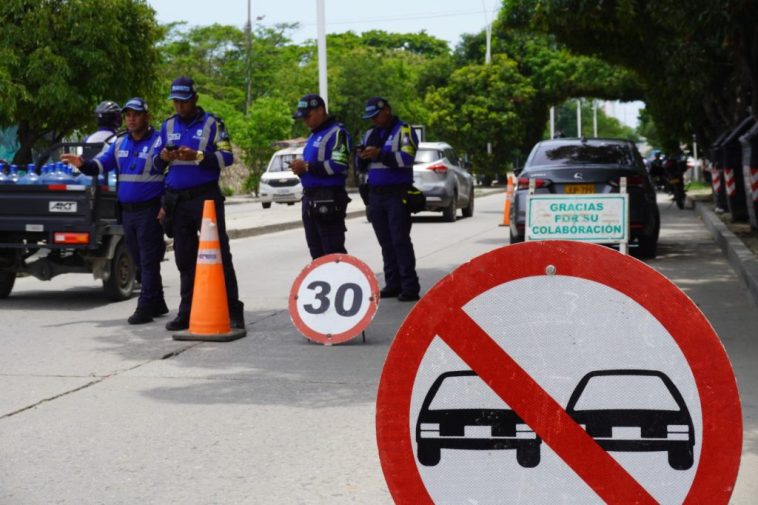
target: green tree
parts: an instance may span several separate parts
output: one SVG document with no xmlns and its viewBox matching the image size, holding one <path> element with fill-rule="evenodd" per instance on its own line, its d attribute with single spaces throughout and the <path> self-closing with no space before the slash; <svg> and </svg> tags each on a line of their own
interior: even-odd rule
<svg viewBox="0 0 758 505">
<path fill-rule="evenodd" d="M 154 19 L 154 12 L 144 0 L 102 0 L 95 2 L 84 0 L 6 0 L 0 4 L 0 53 L 3 62 L 0 69 L 0 120 L 7 124 L 17 124 L 20 147 L 14 158 L 15 163 L 31 162 L 33 146 L 57 142 L 74 130 L 93 125 L 92 111 L 99 101 L 109 99 L 121 102 L 135 95 L 150 96 L 154 90 L 159 54 L 155 45 L 163 32 Z"/>
<path fill-rule="evenodd" d="M 460 150 L 469 154 L 474 169 L 492 175 L 505 169 L 524 142 L 531 103 L 535 92 L 528 79 L 519 72 L 517 62 L 504 55 L 494 55 L 491 64 L 471 64 L 453 71 L 447 86 L 430 91 L 426 97 L 426 104 L 430 112 L 429 125 L 444 139 Z M 492 145 L 492 156 L 487 155 L 486 146 L 489 141 Z"/>
<path fill-rule="evenodd" d="M 599 57 L 605 61 L 631 70 L 638 76 L 643 87 L 644 99 L 657 126 L 662 142 L 674 147 L 679 140 L 689 138 L 693 131 L 700 137 L 711 138 L 744 116 L 747 104 L 752 102 L 754 114 L 758 114 L 758 18 L 755 9 L 755 3 L 749 0 L 697 0 L 681 2 L 675 0 L 587 2 L 576 0 L 508 0 L 502 13 L 503 26 L 518 26 L 552 34 L 574 52 Z"/>
</svg>

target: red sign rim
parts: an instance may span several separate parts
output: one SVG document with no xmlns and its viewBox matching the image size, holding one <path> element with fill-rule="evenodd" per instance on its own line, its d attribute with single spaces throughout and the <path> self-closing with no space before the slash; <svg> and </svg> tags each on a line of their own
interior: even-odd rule
<svg viewBox="0 0 758 505">
<path fill-rule="evenodd" d="M 698 466 L 685 503 L 728 503 L 739 470 L 742 442 L 742 417 L 736 381 L 724 347 L 710 324 L 694 303 L 668 279 L 643 263 L 600 245 L 565 241 L 526 242 L 501 248 L 485 254 L 461 266 L 437 283 L 417 304 L 400 327 L 387 356 L 378 389 L 376 423 L 379 454 L 386 481 L 396 503 L 433 503 L 416 466 L 409 427 L 412 387 L 423 356 L 435 335 L 456 334 L 485 334 L 460 308 L 479 294 L 506 282 L 526 277 L 546 275 L 546 266 L 553 265 L 557 275 L 573 276 L 603 284 L 636 301 L 658 320 L 675 339 L 690 366 L 701 401 L 703 431 Z M 508 399 L 507 403 L 555 450 L 607 503 L 654 503 L 651 496 L 574 422 L 553 431 L 535 428 L 519 406 Z M 488 338 L 488 347 L 462 358 L 482 375 L 480 367 L 486 369 L 496 381 L 487 383 L 503 397 L 498 381 L 516 380 L 501 371 L 504 364 L 490 365 L 493 360 L 512 360 L 495 342 Z M 532 394 L 539 394 L 540 386 L 514 363 L 516 379 L 526 378 L 527 383 L 518 383 Z M 572 466 L 572 449 L 586 451 L 575 456 L 590 463 Z M 561 437 L 567 433 L 572 443 L 563 443 Z M 606 472 L 613 474 L 611 480 L 605 475 L 593 476 Z M 555 406 L 568 417 L 560 406 Z"/>
<path fill-rule="evenodd" d="M 289 297 L 289 311 L 291 319 L 296 328 L 309 340 L 328 345 L 342 343 L 353 338 L 362 332 L 370 323 L 377 312 L 379 301 L 379 287 L 377 279 L 373 272 L 365 263 L 350 255 L 337 253 L 320 257 L 313 261 L 303 269 L 293 283 Z M 319 332 L 309 327 L 302 319 L 297 309 L 297 294 L 304 279 L 313 270 L 327 263 L 342 262 L 350 264 L 362 272 L 367 279 L 370 286 L 369 308 L 363 318 L 352 327 L 343 332 L 332 335 Z"/>
</svg>

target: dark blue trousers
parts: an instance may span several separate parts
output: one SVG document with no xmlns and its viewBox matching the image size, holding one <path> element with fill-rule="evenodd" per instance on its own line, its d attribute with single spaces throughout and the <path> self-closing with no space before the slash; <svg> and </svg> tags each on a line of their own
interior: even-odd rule
<svg viewBox="0 0 758 505">
<path fill-rule="evenodd" d="M 160 268 L 160 264 L 165 252 L 165 243 L 163 237 L 163 230 L 157 218 L 161 205 L 157 201 L 155 206 L 135 211 L 122 211 L 122 218 L 127 248 L 135 264 L 141 272 L 141 290 L 138 301 L 138 307 L 148 308 L 152 305 L 164 301 L 164 296 Z"/>
<path fill-rule="evenodd" d="M 301 214 L 310 255 L 314 260 L 322 256 L 335 253 L 346 254 L 345 241 L 345 213 L 347 204 L 350 200 L 342 187 L 333 189 L 333 194 L 327 196 L 333 198 L 342 209 L 335 215 L 324 217 L 316 215 L 311 210 L 311 202 L 315 197 L 306 193 L 303 198 Z"/>
<path fill-rule="evenodd" d="M 390 290 L 411 294 L 418 294 L 420 290 L 419 280 L 415 270 L 415 255 L 410 235 L 412 223 L 411 215 L 403 201 L 401 193 L 384 193 L 369 192 L 369 216 L 382 251 L 386 287 Z"/>
<path fill-rule="evenodd" d="M 202 213 L 205 200 L 214 200 L 216 212 L 219 238 L 228 304 L 230 315 L 241 312 L 241 305 L 239 301 L 237 280 L 233 264 L 225 222 L 224 199 L 219 189 L 215 188 L 207 193 L 188 200 L 179 200 L 174 211 L 173 224 L 175 261 L 180 274 L 180 292 L 181 298 L 178 315 L 189 318 L 192 301 L 199 240 L 199 233 L 202 222 Z"/>
</svg>

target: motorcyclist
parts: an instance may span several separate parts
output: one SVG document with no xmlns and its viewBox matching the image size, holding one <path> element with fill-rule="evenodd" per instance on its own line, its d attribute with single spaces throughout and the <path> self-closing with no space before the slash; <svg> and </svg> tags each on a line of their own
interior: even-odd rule
<svg viewBox="0 0 758 505">
<path fill-rule="evenodd" d="M 98 146 L 85 147 L 81 154 L 88 159 L 94 158 L 98 154 L 105 151 L 115 140 L 122 123 L 121 107 L 114 101 L 106 100 L 98 104 L 94 111 L 98 129 L 83 140 L 88 144 L 103 144 L 102 147 Z"/>
</svg>

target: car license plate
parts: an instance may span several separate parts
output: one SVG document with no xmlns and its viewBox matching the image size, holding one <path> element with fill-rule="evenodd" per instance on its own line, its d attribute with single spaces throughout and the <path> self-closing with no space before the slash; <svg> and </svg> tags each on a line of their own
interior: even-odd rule
<svg viewBox="0 0 758 505">
<path fill-rule="evenodd" d="M 490 426 L 469 426 L 464 426 L 464 436 L 468 438 L 488 438 L 492 436 L 492 430 Z"/>
<path fill-rule="evenodd" d="M 641 437 L 641 428 L 637 427 L 612 427 L 612 439 L 631 440 L 639 440 Z"/>
<path fill-rule="evenodd" d="M 594 184 L 568 184 L 564 186 L 564 193 L 569 194 L 591 194 L 595 193 L 595 188 Z"/>
<path fill-rule="evenodd" d="M 279 195 L 286 195 L 290 194 L 290 191 L 286 189 L 280 189 L 279 191 L 278 189 L 276 193 Z"/>
</svg>

